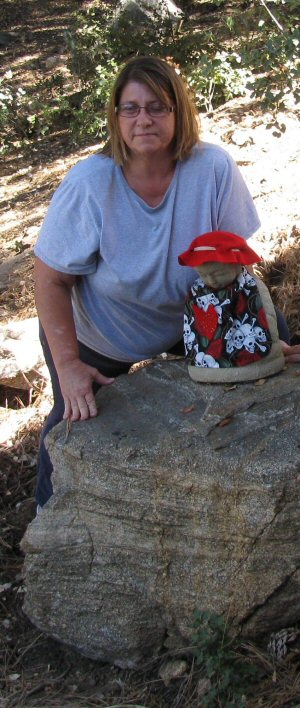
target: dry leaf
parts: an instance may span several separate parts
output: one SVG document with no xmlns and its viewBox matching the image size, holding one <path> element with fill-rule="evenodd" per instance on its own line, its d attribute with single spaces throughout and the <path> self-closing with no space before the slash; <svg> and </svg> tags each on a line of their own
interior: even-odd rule
<svg viewBox="0 0 300 708">
<path fill-rule="evenodd" d="M 218 423 L 218 427 L 222 427 L 226 426 L 231 422 L 232 418 L 230 417 L 228 418 L 226 418 L 222 420 Z"/>
<path fill-rule="evenodd" d="M 254 385 L 257 386 L 264 385 L 266 383 L 266 379 L 264 378 L 256 380 Z"/>
<path fill-rule="evenodd" d="M 234 385 L 226 386 L 225 385 L 224 390 L 225 392 L 229 391 L 234 390 L 238 387 L 237 386 L 235 383 Z"/>
<path fill-rule="evenodd" d="M 194 409 L 195 411 L 195 405 L 191 405 L 193 406 L 186 407 L 182 409 L 181 410 L 182 413 L 187 414 L 193 411 Z"/>
</svg>

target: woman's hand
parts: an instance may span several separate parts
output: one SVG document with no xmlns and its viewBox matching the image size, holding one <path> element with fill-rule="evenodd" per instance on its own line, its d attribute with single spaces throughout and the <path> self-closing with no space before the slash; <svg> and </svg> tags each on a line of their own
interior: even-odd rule
<svg viewBox="0 0 300 708">
<path fill-rule="evenodd" d="M 300 362 L 300 344 L 295 345 L 291 346 L 289 345 L 285 342 L 281 340 L 280 341 L 286 362 Z"/>
<path fill-rule="evenodd" d="M 114 380 L 103 375 L 95 368 L 85 364 L 79 359 L 79 350 L 74 323 L 71 299 L 71 292 L 76 280 L 75 276 L 59 272 L 44 264 L 40 259 L 36 258 L 35 263 L 35 275 L 36 283 L 35 294 L 38 313 L 45 332 L 58 375 L 65 406 L 64 418 L 72 421 L 88 419 L 97 415 L 97 410 L 92 386 L 94 382 L 103 385 L 111 384 Z"/>
<path fill-rule="evenodd" d="M 93 382 L 103 385 L 108 385 L 114 382 L 114 378 L 109 378 L 98 372 L 96 368 L 90 366 L 84 363 L 79 359 L 74 359 L 63 364 L 60 368 L 58 372 L 62 394 L 64 399 L 65 409 L 63 418 L 71 421 L 86 420 L 97 415 L 97 409 L 92 386 Z"/>
</svg>

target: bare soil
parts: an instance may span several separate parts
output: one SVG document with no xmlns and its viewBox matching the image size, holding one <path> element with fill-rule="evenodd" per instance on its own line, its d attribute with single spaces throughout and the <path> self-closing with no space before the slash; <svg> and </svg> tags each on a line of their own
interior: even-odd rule
<svg viewBox="0 0 300 708">
<path fill-rule="evenodd" d="M 34 493 L 36 456 L 40 429 L 49 401 L 41 390 L 32 404 L 36 413 L 34 422 L 20 427 L 14 440 L 0 446 L 0 521 L 1 525 L 0 548 L 1 567 L 0 588 L 0 649 L 2 657 L 0 707 L 7 708 L 29 706 L 33 707 L 96 706 L 155 708 L 201 708 L 197 687 L 200 674 L 189 657 L 186 675 L 166 686 L 158 675 L 164 656 L 137 671 L 126 671 L 80 657 L 71 649 L 63 646 L 40 633 L 22 613 L 22 603 L 25 591 L 22 580 L 22 557 L 19 544 L 25 530 L 35 513 Z M 256 237 L 256 246 L 267 261 L 274 261 L 285 249 L 299 257 L 299 222 L 298 199 L 299 169 L 299 126 L 297 109 L 292 103 L 278 119 L 284 129 L 269 128 L 270 116 L 264 114 L 258 103 L 243 98 L 234 100 L 210 114 L 202 116 L 203 137 L 224 145 L 236 160 L 249 186 L 262 220 L 262 229 Z M 76 145 L 65 125 L 60 131 L 47 137 L 39 136 L 22 146 L 18 145 L 4 158 L 0 183 L 0 317 L 2 323 L 36 315 L 33 294 L 33 245 L 53 191 L 71 166 L 99 148 L 97 144 Z M 66 71 L 66 53 L 63 34 L 74 14 L 82 4 L 79 0 L 26 0 L 2 0 L 2 29 L 13 36 L 1 49 L 4 71 L 12 69 L 15 81 L 31 86 L 55 70 Z M 270 660 L 254 650 L 252 658 L 264 668 L 265 676 L 257 690 L 256 698 L 246 704 L 250 707 L 279 708 L 300 703 L 300 677 L 298 668 L 293 663 L 275 668 Z M 286 314 L 293 324 L 294 341 L 298 341 L 298 316 L 292 320 L 292 306 Z M 0 403 L 1 421 L 5 418 L 5 404 L 2 397 Z M 19 399 L 19 408 L 27 404 Z M 299 288 L 294 297 L 300 297 Z"/>
</svg>

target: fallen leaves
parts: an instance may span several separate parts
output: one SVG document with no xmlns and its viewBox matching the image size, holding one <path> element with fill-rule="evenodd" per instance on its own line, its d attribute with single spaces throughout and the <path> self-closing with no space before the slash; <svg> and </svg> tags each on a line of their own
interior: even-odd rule
<svg viewBox="0 0 300 708">
<path fill-rule="evenodd" d="M 254 384 L 256 386 L 260 386 L 265 384 L 267 380 L 266 378 L 263 378 L 256 380 Z"/>
<path fill-rule="evenodd" d="M 229 425 L 232 420 L 232 417 L 228 417 L 226 418 L 225 418 L 218 423 L 218 427 L 224 427 L 228 425 Z"/>
<path fill-rule="evenodd" d="M 181 409 L 181 411 L 180 412 L 184 414 L 188 414 L 195 410 L 195 405 L 192 405 Z"/>
</svg>

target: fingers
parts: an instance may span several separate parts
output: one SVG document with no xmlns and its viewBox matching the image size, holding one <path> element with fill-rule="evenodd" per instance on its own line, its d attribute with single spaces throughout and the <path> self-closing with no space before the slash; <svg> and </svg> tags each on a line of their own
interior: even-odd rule
<svg viewBox="0 0 300 708">
<path fill-rule="evenodd" d="M 97 408 L 94 396 L 92 392 L 91 393 L 86 395 L 86 402 L 88 409 L 88 413 L 90 417 L 94 417 L 97 416 Z"/>
<path fill-rule="evenodd" d="M 64 398 L 65 405 L 65 409 L 63 419 L 68 419 L 72 422 L 82 420 L 86 420 L 97 415 L 97 409 L 95 399 L 91 392 L 84 397 L 83 396 L 76 398 L 72 399 Z"/>
<path fill-rule="evenodd" d="M 279 340 L 280 342 L 281 348 L 282 346 L 283 353 L 284 353 L 288 350 L 290 349 L 290 345 L 288 345 L 285 341 L 281 340 Z"/>
<path fill-rule="evenodd" d="M 293 352 L 293 353 L 285 355 L 285 360 L 288 362 L 300 362 L 300 352 Z"/>
<path fill-rule="evenodd" d="M 97 415 L 97 409 L 92 387 L 94 381 L 100 385 L 108 385 L 114 382 L 114 378 L 103 375 L 96 369 L 85 364 L 78 359 L 69 362 L 63 367 L 61 367 L 59 375 L 62 393 L 64 398 L 65 409 L 63 418 L 72 421 L 86 420 Z"/>
<path fill-rule="evenodd" d="M 63 419 L 66 420 L 71 419 L 72 412 L 71 403 L 69 399 L 64 396 L 64 412 Z"/>
<path fill-rule="evenodd" d="M 96 370 L 94 378 L 96 382 L 102 385 L 108 385 L 114 382 L 115 380 L 115 379 L 111 377 L 107 377 L 99 372 L 97 371 Z"/>
<path fill-rule="evenodd" d="M 289 345 L 285 342 L 281 340 L 280 341 L 280 342 L 286 362 L 300 362 L 300 346 L 299 344 L 295 345 Z"/>
</svg>

